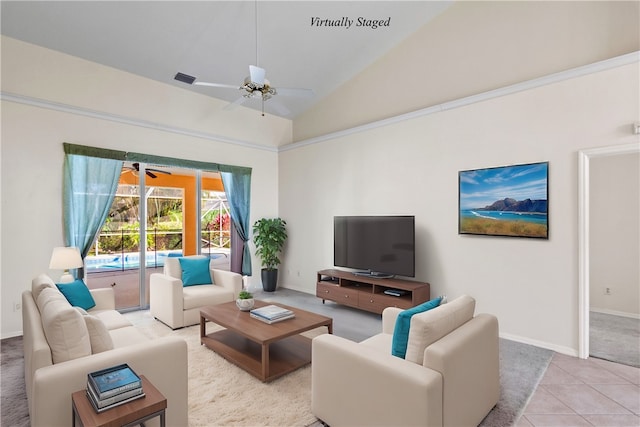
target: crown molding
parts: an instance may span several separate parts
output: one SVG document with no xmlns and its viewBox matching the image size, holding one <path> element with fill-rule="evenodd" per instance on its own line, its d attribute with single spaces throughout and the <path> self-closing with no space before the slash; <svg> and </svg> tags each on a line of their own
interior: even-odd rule
<svg viewBox="0 0 640 427">
<path fill-rule="evenodd" d="M 579 77 L 635 63 L 640 62 L 640 50 L 631 53 L 519 83 L 439 104 L 396 116 L 347 129 L 318 136 L 278 147 L 270 147 L 206 132 L 171 126 L 158 123 L 56 102 L 44 99 L 6 92 L 0 92 L 0 100 L 18 103 L 103 120 L 203 139 L 230 144 L 247 148 L 273 152 L 283 152 L 334 139 L 425 116 L 493 99 Z"/>
<path fill-rule="evenodd" d="M 579 77 L 619 67 L 640 62 L 640 50 L 631 53 L 541 77 L 455 100 L 396 116 L 347 129 L 303 140 L 279 147 L 278 151 L 282 152 L 366 131 L 412 119 L 462 107 L 473 104 L 552 84 Z"/>
<path fill-rule="evenodd" d="M 38 98 L 6 92 L 0 92 L 0 100 L 48 109 L 56 111 L 124 124 L 192 137 L 230 144 L 247 148 L 256 149 L 265 151 L 278 152 L 277 148 L 257 144 L 246 141 L 200 131 L 166 125 L 159 123 L 124 116 L 75 106 Z"/>
</svg>

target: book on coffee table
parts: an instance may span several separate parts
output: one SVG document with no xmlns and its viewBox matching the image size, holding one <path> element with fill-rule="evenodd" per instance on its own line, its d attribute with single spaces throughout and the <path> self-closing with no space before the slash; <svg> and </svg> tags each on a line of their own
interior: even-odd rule
<svg viewBox="0 0 640 427">
<path fill-rule="evenodd" d="M 265 323 L 270 324 L 271 324 L 296 317 L 294 316 L 296 315 L 292 313 L 291 315 L 280 317 L 272 320 L 268 319 L 265 318 L 258 315 L 250 314 L 250 317 L 257 319 Z"/>
<path fill-rule="evenodd" d="M 257 308 L 250 311 L 250 316 L 266 322 L 267 323 L 272 323 L 277 321 L 289 319 L 296 315 L 290 310 L 274 305 L 269 305 L 263 307 Z"/>
</svg>

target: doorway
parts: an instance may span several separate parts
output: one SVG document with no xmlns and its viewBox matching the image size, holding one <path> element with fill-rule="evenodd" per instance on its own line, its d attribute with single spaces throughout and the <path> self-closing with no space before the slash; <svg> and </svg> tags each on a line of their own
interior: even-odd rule
<svg viewBox="0 0 640 427">
<path fill-rule="evenodd" d="M 598 264 L 596 257 L 603 256 L 598 251 L 601 247 L 594 248 L 596 244 L 604 246 L 608 244 L 602 239 L 607 237 L 607 233 L 599 231 L 602 215 L 594 206 L 594 199 L 600 190 L 601 183 L 595 181 L 594 172 L 598 172 L 600 165 L 596 161 L 614 156 L 638 155 L 640 151 L 640 144 L 635 143 L 623 145 L 579 151 L 579 322 L 579 357 L 586 358 L 590 356 L 591 315 L 592 299 L 596 305 L 609 305 L 613 307 L 622 307 L 611 305 L 616 292 L 620 292 L 624 296 L 626 291 L 611 273 L 605 280 L 599 271 L 594 271 Z M 638 193 L 627 196 L 637 204 Z M 624 205 L 611 206 L 611 208 L 623 209 Z M 623 310 L 632 312 L 637 309 L 624 308 Z M 599 298 L 600 290 L 606 298 Z M 637 244 L 637 232 L 633 243 Z M 616 224 L 612 222 L 610 226 L 615 228 Z M 638 286 L 637 279 L 635 285 Z M 637 297 L 635 301 L 637 306 Z"/>
</svg>

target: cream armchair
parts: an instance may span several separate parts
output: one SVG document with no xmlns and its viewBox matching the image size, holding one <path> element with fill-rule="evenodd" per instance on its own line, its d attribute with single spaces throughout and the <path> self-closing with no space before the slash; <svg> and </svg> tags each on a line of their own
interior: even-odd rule
<svg viewBox="0 0 640 427">
<path fill-rule="evenodd" d="M 155 273 L 150 276 L 150 314 L 173 329 L 175 329 L 196 324 L 200 322 L 199 311 L 201 307 L 235 301 L 243 286 L 243 279 L 240 274 L 223 270 L 214 269 L 209 266 L 212 284 L 183 286 L 182 275 L 183 273 L 179 259 L 168 257 L 165 262 L 163 274 Z M 203 256 L 187 256 L 188 259 L 196 259 L 207 258 Z"/>
<path fill-rule="evenodd" d="M 382 315 L 382 333 L 358 343 L 327 334 L 313 338 L 312 345 L 312 413 L 332 427 L 360 425 L 365 426 L 445 426 L 454 427 L 477 426 L 497 402 L 500 395 L 498 325 L 497 318 L 488 314 L 478 314 L 474 318 L 475 300 L 467 295 L 454 300 L 429 311 L 412 315 L 405 359 L 393 356 L 391 352 L 394 329 L 397 316 L 403 310 L 393 307 L 385 309 Z"/>
</svg>

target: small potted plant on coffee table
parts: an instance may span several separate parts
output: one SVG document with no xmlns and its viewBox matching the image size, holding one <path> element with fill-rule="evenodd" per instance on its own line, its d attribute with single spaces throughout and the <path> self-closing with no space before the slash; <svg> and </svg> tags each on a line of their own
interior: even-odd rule
<svg viewBox="0 0 640 427">
<path fill-rule="evenodd" d="M 254 306 L 254 299 L 252 293 L 244 289 L 240 291 L 236 303 L 237 307 L 242 311 L 247 311 L 251 310 Z"/>
</svg>

